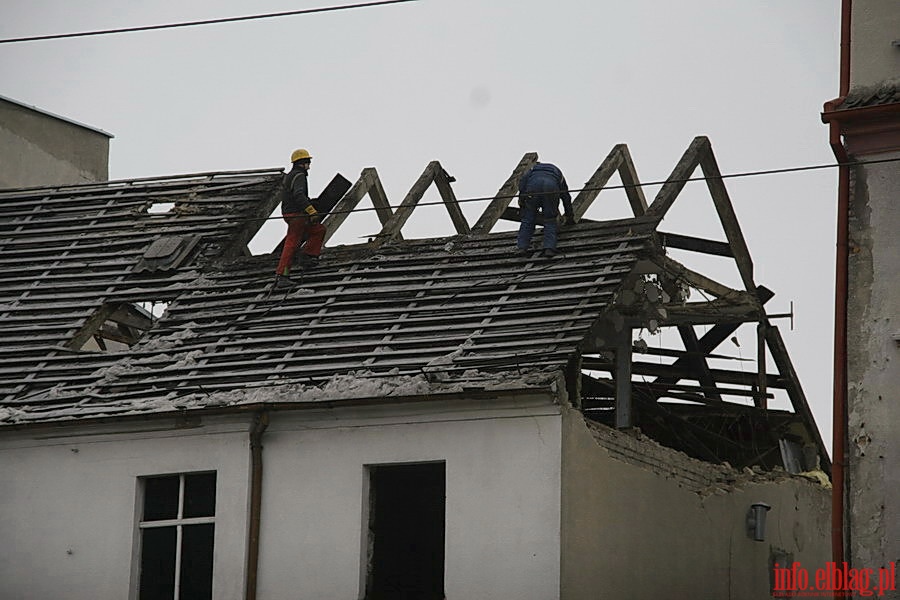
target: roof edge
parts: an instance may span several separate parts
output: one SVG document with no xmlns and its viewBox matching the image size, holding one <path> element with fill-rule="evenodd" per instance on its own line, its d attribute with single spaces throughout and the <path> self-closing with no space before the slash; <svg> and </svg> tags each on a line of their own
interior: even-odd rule
<svg viewBox="0 0 900 600">
<path fill-rule="evenodd" d="M 478 400 L 493 399 L 503 396 L 544 395 L 552 397 L 553 403 L 559 404 L 558 392 L 553 389 L 552 382 L 541 385 L 491 389 L 431 393 L 427 394 L 368 397 L 339 398 L 313 401 L 281 402 L 258 402 L 186 409 L 174 411 L 149 412 L 80 418 L 65 418 L 57 420 L 38 420 L 30 422 L 0 423 L 0 435 L 6 432 L 47 429 L 60 429 L 82 425 L 105 425 L 175 419 L 172 429 L 183 429 L 191 420 L 205 417 L 250 414 L 262 411 L 279 412 L 314 410 L 368 406 L 402 405 L 425 402 Z"/>
<path fill-rule="evenodd" d="M 111 139 L 115 137 L 114 135 L 101 129 L 97 128 L 51 112 L 29 104 L 8 97 L 0 94 L 0 100 L 2 100 L 16 105 L 76 126 L 85 129 L 101 134 Z"/>
</svg>

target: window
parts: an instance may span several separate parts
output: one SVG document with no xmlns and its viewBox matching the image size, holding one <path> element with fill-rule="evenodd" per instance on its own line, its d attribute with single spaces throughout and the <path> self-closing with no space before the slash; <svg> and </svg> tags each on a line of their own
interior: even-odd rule
<svg viewBox="0 0 900 600">
<path fill-rule="evenodd" d="M 369 555 L 366 588 L 366 600 L 444 600 L 445 482 L 445 463 L 434 463 L 375 466 L 369 468 L 370 496 L 369 525 Z"/>
<path fill-rule="evenodd" d="M 143 512 L 140 524 L 141 534 L 139 600 L 200 600 L 212 598 L 212 581 L 216 476 L 214 472 L 151 477 L 143 478 Z"/>
</svg>

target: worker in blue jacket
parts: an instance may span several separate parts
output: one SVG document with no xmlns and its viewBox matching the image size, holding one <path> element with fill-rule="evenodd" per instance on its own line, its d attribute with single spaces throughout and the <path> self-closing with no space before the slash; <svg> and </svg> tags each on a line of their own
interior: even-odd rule
<svg viewBox="0 0 900 600">
<path fill-rule="evenodd" d="M 519 254 L 526 255 L 535 229 L 537 213 L 539 209 L 543 220 L 543 243 L 542 256 L 551 257 L 558 255 L 557 245 L 559 201 L 562 200 L 566 218 L 570 222 L 574 222 L 574 214 L 570 195 L 566 181 L 560 169 L 552 164 L 538 162 L 521 177 L 519 182 L 520 208 L 520 224 L 517 241 Z"/>
</svg>

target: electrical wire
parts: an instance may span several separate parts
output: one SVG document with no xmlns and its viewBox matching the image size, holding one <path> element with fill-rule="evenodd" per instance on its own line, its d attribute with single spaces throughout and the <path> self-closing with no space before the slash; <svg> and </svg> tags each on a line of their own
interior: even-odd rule
<svg viewBox="0 0 900 600">
<path fill-rule="evenodd" d="M 379 0 L 377 1 L 326 7 L 322 7 L 272 13 L 210 19 L 197 21 L 131 27 L 57 34 L 53 34 L 0 39 L 0 44 L 50 40 L 116 34 L 189 27 L 274 18 L 307 14 L 337 11 L 419 1 L 417 0 Z"/>
<path fill-rule="evenodd" d="M 866 160 L 838 163 L 828 163 L 795 167 L 789 167 L 723 174 L 713 177 L 703 176 L 663 180 L 631 184 L 607 185 L 596 187 L 586 187 L 574 189 L 568 189 L 570 193 L 601 191 L 618 189 L 641 188 L 656 186 L 661 186 L 671 183 L 681 183 L 742 178 L 758 176 L 764 176 L 845 167 L 849 167 L 896 162 L 900 162 L 900 157 L 882 159 Z M 481 202 L 515 198 L 519 193 L 513 193 L 508 195 L 497 195 L 462 198 L 455 198 L 457 204 L 472 202 Z M 351 209 L 329 211 L 329 214 L 347 214 L 380 210 L 377 206 L 369 207 L 355 207 Z M 113 180 L 105 182 L 92 182 L 91 186 L 107 184 L 124 184 L 134 182 L 148 182 L 157 178 L 143 178 L 131 180 Z M 229 219 L 235 223 L 257 222 L 272 220 L 282 220 L 282 216 L 272 216 L 264 218 L 253 218 Z M 420 206 L 443 205 L 444 200 L 429 202 L 419 202 L 403 210 L 411 211 Z M 191 200 L 178 200 L 179 204 L 191 205 Z M 389 207 L 396 211 L 400 206 Z M 15 190 L 3 190 L 8 193 Z"/>
<path fill-rule="evenodd" d="M 900 162 L 900 158 L 880 159 L 839 163 L 829 163 L 796 167 L 790 167 L 724 174 L 714 177 L 701 176 L 631 184 L 607 185 L 596 187 L 586 187 L 574 189 L 568 189 L 570 193 L 588 192 L 618 189 L 641 188 L 655 186 L 660 186 L 670 183 L 684 183 L 702 181 L 739 178 L 799 172 L 844 167 L 849 167 L 883 163 Z M 457 198 L 456 203 L 479 202 L 490 201 L 502 199 L 512 199 L 518 196 L 518 192 L 507 195 L 485 196 L 477 197 Z M 370 207 L 360 207 L 344 210 L 332 210 L 328 214 L 346 214 L 379 210 L 376 206 Z M 444 200 L 431 202 L 420 202 L 408 208 L 410 211 L 419 206 L 442 205 Z M 263 220 L 281 220 L 282 216 L 271 216 Z M 259 221 L 263 219 L 246 219 L 247 222 Z M 398 206 L 390 208 L 398 209 Z"/>
</svg>

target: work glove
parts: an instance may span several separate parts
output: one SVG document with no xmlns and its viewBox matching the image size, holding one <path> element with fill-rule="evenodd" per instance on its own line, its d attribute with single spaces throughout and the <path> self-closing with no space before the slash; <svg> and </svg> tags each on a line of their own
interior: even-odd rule
<svg viewBox="0 0 900 600">
<path fill-rule="evenodd" d="M 306 212 L 311 223 L 316 223 L 320 221 L 321 217 L 314 207 L 312 205 L 305 207 L 305 212 Z"/>
</svg>

